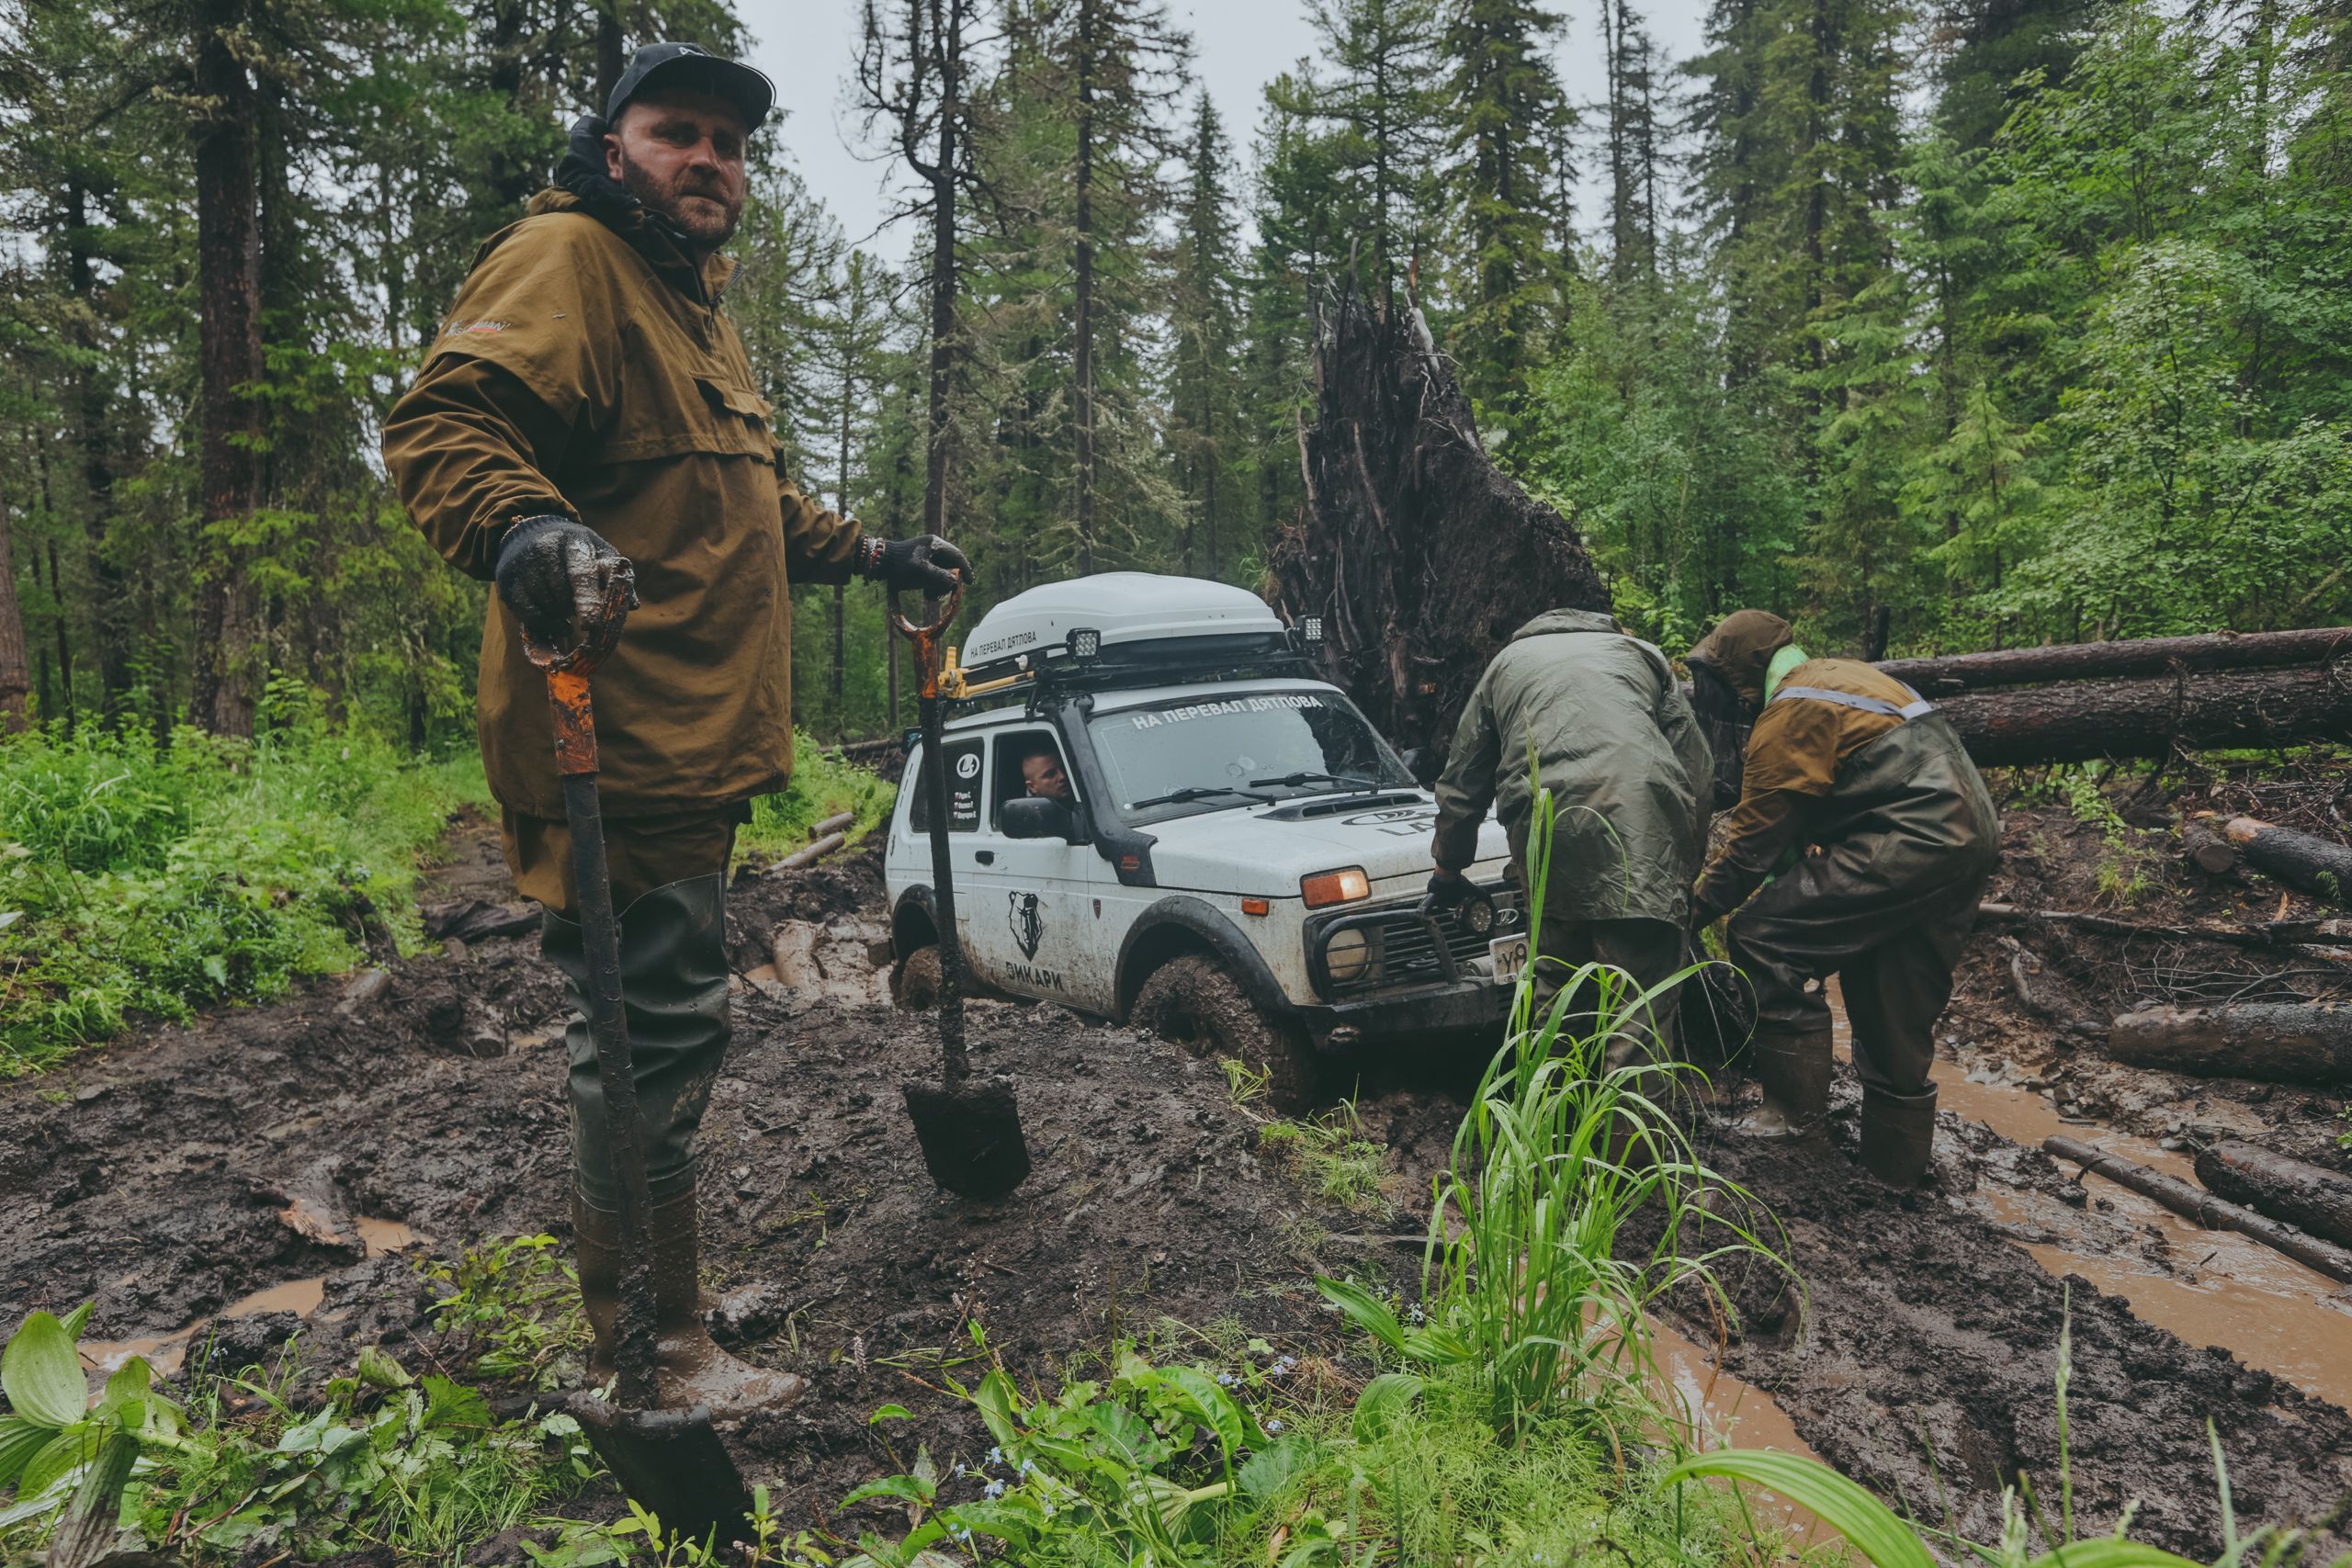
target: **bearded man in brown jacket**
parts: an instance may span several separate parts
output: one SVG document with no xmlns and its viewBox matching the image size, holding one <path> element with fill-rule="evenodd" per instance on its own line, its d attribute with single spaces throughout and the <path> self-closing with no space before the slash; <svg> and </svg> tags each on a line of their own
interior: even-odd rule
<svg viewBox="0 0 2352 1568">
<path fill-rule="evenodd" d="M 423 369 L 385 425 L 384 456 L 408 510 L 447 559 L 497 586 L 485 626 L 478 701 L 480 741 L 518 888 L 545 906 L 542 949 L 566 973 L 580 1013 L 568 1032 L 578 1269 L 601 1376 L 610 1373 L 618 1273 L 617 1190 L 605 1138 L 602 1088 L 584 1021 L 586 971 L 545 681 L 523 655 L 520 632 L 564 643 L 605 600 L 616 575 L 633 567 L 638 604 L 595 684 L 606 843 L 653 1215 L 663 1404 L 707 1404 L 721 1420 L 797 1397 L 800 1379 L 744 1366 L 712 1343 L 699 1314 L 694 1138 L 729 1038 L 722 894 L 733 837 L 752 796 L 784 789 L 791 768 L 789 581 L 839 583 L 858 573 L 900 588 L 944 594 L 968 563 L 936 536 L 884 543 L 807 499 L 779 476 L 768 407 L 721 300 L 734 265 L 717 254 L 737 227 L 745 198 L 744 142 L 774 105 L 767 77 L 687 44 L 660 43 L 637 52 L 605 110 L 577 123 L 556 186 L 533 197 L 526 218 L 484 243 Z"/>
</svg>

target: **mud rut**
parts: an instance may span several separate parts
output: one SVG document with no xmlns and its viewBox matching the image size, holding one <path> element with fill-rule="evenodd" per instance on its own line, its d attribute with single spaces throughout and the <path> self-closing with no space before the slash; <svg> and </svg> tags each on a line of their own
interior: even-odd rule
<svg viewBox="0 0 2352 1568">
<path fill-rule="evenodd" d="M 1383 1273 L 1409 1289 L 1418 1255 L 1377 1235 L 1415 1227 L 1323 1210 L 1254 1154 L 1254 1129 L 1211 1064 L 1049 1007 L 974 1006 L 975 1052 L 1018 1077 L 1038 1174 L 1011 1201 L 985 1207 L 942 1198 L 923 1179 L 895 1085 L 926 1063 L 928 1032 L 840 968 L 881 897 L 873 862 L 865 858 L 738 884 L 730 898 L 738 1040 L 706 1126 L 703 1198 L 718 1332 L 750 1357 L 811 1374 L 818 1397 L 736 1434 L 736 1448 L 789 1516 L 820 1519 L 847 1488 L 897 1463 L 865 1417 L 884 1402 L 908 1404 L 940 1463 L 978 1458 L 988 1439 L 938 1384 L 974 1313 L 1017 1371 L 1041 1375 L 1157 1324 L 1238 1323 L 1338 1377 L 1359 1373 L 1309 1286 L 1312 1270 Z M 1899 1196 L 1869 1183 L 1853 1162 L 1855 1088 L 1842 1074 L 1829 1159 L 1810 1162 L 1708 1136 L 1705 1156 L 1778 1213 L 1806 1289 L 1802 1301 L 1762 1272 L 1736 1282 L 1743 1324 L 1728 1336 L 1700 1312 L 1678 1325 L 1778 1403 L 1804 1443 L 1917 1517 L 1991 1540 L 2001 1490 L 2021 1471 L 2054 1499 L 2059 1444 L 2052 1380 L 2071 1299 L 2073 1475 L 2079 1528 L 2096 1534 L 2136 1499 L 2140 1538 L 2210 1558 L 2222 1537 L 2205 1423 L 2220 1433 L 2240 1519 L 2316 1528 L 2318 1562 L 2352 1544 L 2352 1414 L 2298 1387 L 2352 1374 L 2352 1307 L 2324 1282 L 2267 1277 L 2266 1295 L 2213 1264 L 2211 1234 L 2167 1227 L 1949 1107 L 1941 1119 L 1937 1190 Z M 0 1316 L 96 1299 L 93 1340 L 238 1365 L 298 1336 L 314 1376 L 379 1341 L 414 1361 L 437 1354 L 413 1258 L 503 1233 L 565 1228 L 560 984 L 528 940 L 494 939 L 89 1054 L 63 1071 L 0 1089 Z M 2097 1136 L 2116 1127 L 2162 1138 L 2224 1126 L 2343 1167 L 2329 1097 L 2124 1072 L 2068 1043 L 2051 1009 L 2090 1016 L 2151 971 L 2092 950 L 2039 953 L 2057 987 L 2029 1015 L 2009 987 L 2011 952 L 1980 932 L 1943 1038 L 1951 1065 Z M 1392 1195 L 1408 1210 L 1446 1153 L 1475 1062 L 1374 1066 L 1360 1112 L 1391 1148 Z M 2012 812 L 2004 897 L 2079 908 L 2086 851 L 2065 837 L 2063 814 Z M 2201 1343 L 2247 1337 L 2290 1307 L 2337 1336 L 2290 1380 Z M 780 987 L 765 965 L 778 923 L 831 923 L 830 942 L 800 929 L 828 983 Z M 487 838 L 461 833 L 442 896 L 507 897 Z M 2211 1298 L 2193 1344 L 2133 1312 L 2138 1284 Z"/>
</svg>

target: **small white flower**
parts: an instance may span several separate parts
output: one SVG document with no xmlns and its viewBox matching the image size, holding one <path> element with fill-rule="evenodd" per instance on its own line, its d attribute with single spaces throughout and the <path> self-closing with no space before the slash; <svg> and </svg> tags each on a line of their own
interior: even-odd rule
<svg viewBox="0 0 2352 1568">
<path fill-rule="evenodd" d="M 1284 1423 L 1278 1418 L 1267 1420 L 1264 1424 L 1264 1429 L 1271 1434 L 1279 1433 L 1284 1429 Z"/>
<path fill-rule="evenodd" d="M 983 1490 L 985 1497 L 995 1498 L 1002 1495 L 1006 1489 L 1006 1483 L 1001 1479 L 991 1479 L 986 1484 Z"/>
<path fill-rule="evenodd" d="M 1236 1384 L 1238 1380 L 1234 1374 L 1221 1371 L 1216 1375 L 1216 1380 L 1220 1385 L 1230 1388 Z"/>
<path fill-rule="evenodd" d="M 1004 1461 L 1001 1448 L 992 1446 L 986 1457 L 986 1462 L 992 1465 L 1001 1464 Z"/>
<path fill-rule="evenodd" d="M 1017 1472 L 1022 1476 L 1025 1477 L 1034 1473 L 1036 1468 L 1033 1461 L 1023 1460 L 1017 1466 Z"/>
</svg>

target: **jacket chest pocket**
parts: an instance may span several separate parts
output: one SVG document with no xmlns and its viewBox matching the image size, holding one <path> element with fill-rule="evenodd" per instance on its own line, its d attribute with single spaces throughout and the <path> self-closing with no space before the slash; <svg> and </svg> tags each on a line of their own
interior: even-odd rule
<svg viewBox="0 0 2352 1568">
<path fill-rule="evenodd" d="M 643 461 L 696 453 L 773 460 L 775 448 L 770 427 L 771 406 L 730 370 L 708 366 L 683 366 L 657 361 L 630 377 L 610 431 L 599 444 L 601 460 L 610 463 Z"/>
</svg>

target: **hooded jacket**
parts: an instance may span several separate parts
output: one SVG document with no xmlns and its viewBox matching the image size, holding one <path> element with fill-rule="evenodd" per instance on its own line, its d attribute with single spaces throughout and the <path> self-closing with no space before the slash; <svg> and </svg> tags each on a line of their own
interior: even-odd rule
<svg viewBox="0 0 2352 1568">
<path fill-rule="evenodd" d="M 1546 920 L 1681 919 L 1702 850 L 1713 759 L 1663 655 L 1623 633 L 1611 616 L 1595 612 L 1558 610 L 1538 616 L 1519 630 L 1485 671 L 1467 705 L 1436 792 L 1440 807 L 1432 856 L 1441 866 L 1459 871 L 1476 858 L 1476 829 L 1491 803 L 1510 835 L 1515 863 L 1524 866 L 1533 797 L 1530 770 L 1553 793 L 1555 835 L 1544 908 Z"/>
<path fill-rule="evenodd" d="M 435 548 L 475 578 L 491 578 L 506 529 L 520 517 L 558 513 L 582 521 L 634 564 L 640 604 L 594 683 L 604 809 L 616 818 L 729 805 L 785 787 L 791 771 L 789 582 L 848 581 L 859 526 L 812 503 L 779 474 L 768 406 L 721 300 L 735 264 L 717 255 L 697 267 L 671 226 L 605 180 L 592 160 L 599 122 L 582 121 L 562 172 L 571 189 L 549 188 L 532 198 L 526 217 L 482 245 L 417 378 L 386 422 L 383 455 L 405 506 Z M 477 722 L 489 784 L 503 805 L 531 817 L 563 818 L 545 679 L 523 656 L 517 623 L 494 593 L 484 626 Z"/>
</svg>

